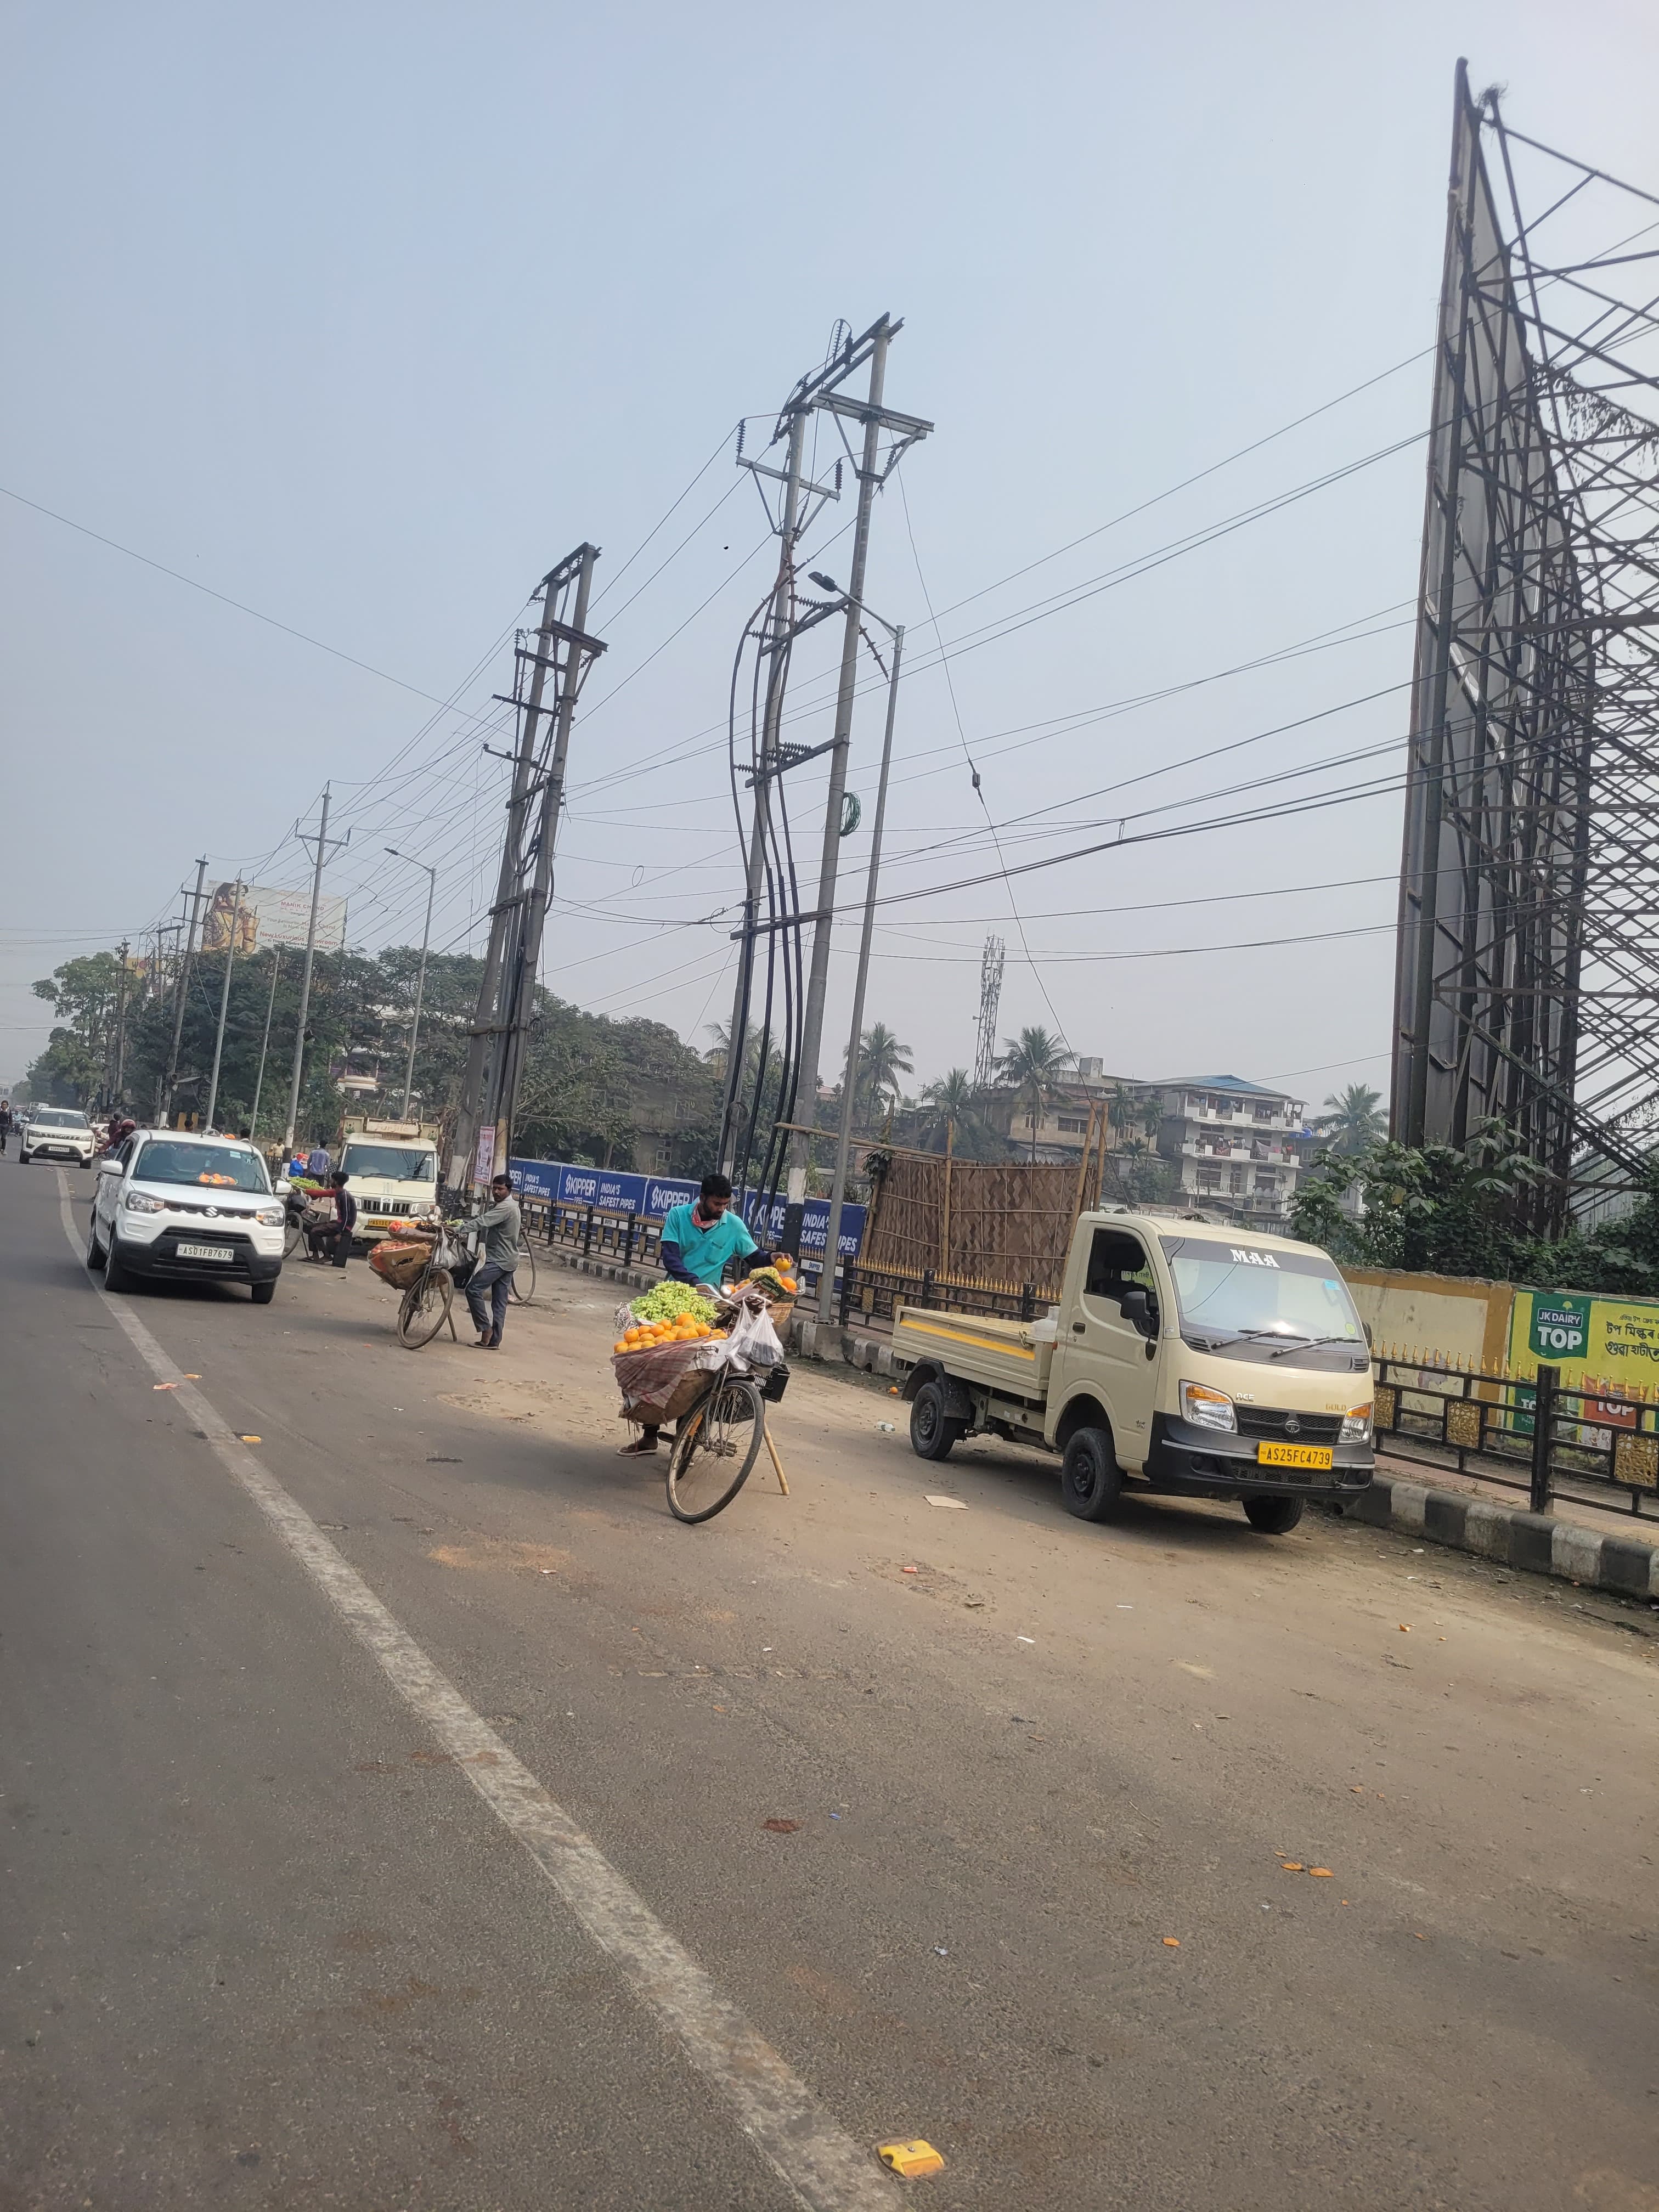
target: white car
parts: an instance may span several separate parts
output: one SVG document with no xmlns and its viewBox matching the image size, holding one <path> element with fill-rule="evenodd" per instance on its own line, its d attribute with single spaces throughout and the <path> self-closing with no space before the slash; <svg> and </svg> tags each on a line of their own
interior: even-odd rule
<svg viewBox="0 0 1659 2212">
<path fill-rule="evenodd" d="M 109 1290 L 127 1290 L 136 1277 L 190 1279 L 216 1279 L 249 1284 L 254 1304 L 270 1303 L 283 1263 L 287 1182 L 271 1185 L 263 1158 L 246 1142 L 173 1131 L 139 1129 L 128 1138 L 118 1154 L 100 1159 L 87 1252 L 88 1267 L 104 1269 Z"/>
<path fill-rule="evenodd" d="M 28 1108 L 19 1129 L 19 1160 L 24 1165 L 38 1158 L 57 1158 L 88 1167 L 94 1152 L 94 1134 L 86 1115 L 79 1110 L 42 1106 Z"/>
</svg>

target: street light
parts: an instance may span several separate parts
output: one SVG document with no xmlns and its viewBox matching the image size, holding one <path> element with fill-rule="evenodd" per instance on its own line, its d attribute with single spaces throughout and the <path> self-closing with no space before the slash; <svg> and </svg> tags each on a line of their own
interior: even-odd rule
<svg viewBox="0 0 1659 2212">
<path fill-rule="evenodd" d="M 436 866 L 403 854 L 397 848 L 386 848 L 386 852 L 391 856 L 408 859 L 414 865 L 428 873 L 428 894 L 402 1106 L 402 1118 L 407 1120 L 409 1116 L 418 1030 L 423 1000 L 423 990 L 435 888 Z"/>
<path fill-rule="evenodd" d="M 878 793 L 874 815 L 836 1160 L 829 1212 L 818 1309 L 819 1322 L 827 1319 L 833 1295 L 847 1179 L 862 1031 L 862 1021 L 871 949 L 904 628 L 890 623 L 866 605 L 848 600 L 848 604 L 859 604 L 860 612 L 879 623 L 893 639 L 886 716 Z M 838 590 L 831 578 L 812 572 L 808 580 L 827 591 Z M 880 666 L 880 657 L 866 634 L 866 641 Z"/>
</svg>

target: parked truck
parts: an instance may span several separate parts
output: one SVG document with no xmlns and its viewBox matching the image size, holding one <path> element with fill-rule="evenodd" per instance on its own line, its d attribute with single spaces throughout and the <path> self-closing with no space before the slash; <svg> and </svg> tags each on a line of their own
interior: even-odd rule
<svg viewBox="0 0 1659 2212">
<path fill-rule="evenodd" d="M 1336 1264 L 1317 1247 L 1192 1218 L 1115 1209 L 1083 1214 L 1073 1234 L 1060 1304 L 1030 1323 L 903 1305 L 896 1308 L 892 1350 L 910 1408 L 910 1443 L 923 1459 L 943 1460 L 963 1437 L 987 1434 L 1059 1454 L 1062 1503 L 1079 1518 L 1108 1520 L 1131 1485 L 1152 1492 L 1237 1501 L 1254 1528 L 1277 1534 L 1296 1527 L 1307 1498 L 1348 1499 L 1370 1483 L 1373 1465 L 1371 1368 L 1366 1334 Z"/>
<path fill-rule="evenodd" d="M 348 1115 L 343 1121 L 337 1149 L 337 1164 L 349 1177 L 349 1187 L 358 1207 L 356 1235 L 360 1242 L 374 1243 L 392 1231 L 394 1225 L 434 1216 L 438 1210 L 438 1123 Z"/>
</svg>

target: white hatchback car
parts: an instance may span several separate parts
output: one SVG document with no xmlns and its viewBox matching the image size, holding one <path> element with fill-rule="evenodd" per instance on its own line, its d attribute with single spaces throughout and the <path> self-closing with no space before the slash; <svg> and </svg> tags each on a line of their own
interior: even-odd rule
<svg viewBox="0 0 1659 2212">
<path fill-rule="evenodd" d="M 249 1284 L 254 1304 L 270 1304 L 282 1268 L 285 1228 L 284 1182 L 272 1187 L 262 1156 L 246 1142 L 181 1132 L 140 1129 L 129 1138 L 116 1155 L 100 1160 L 87 1251 L 88 1267 L 105 1268 L 107 1288 L 125 1291 L 137 1276 L 175 1279 L 216 1279 Z"/>
<path fill-rule="evenodd" d="M 42 1106 L 29 1108 L 19 1127 L 19 1163 L 27 1164 L 38 1158 L 56 1158 L 88 1167 L 94 1151 L 94 1133 L 84 1113 L 73 1109 Z"/>
</svg>

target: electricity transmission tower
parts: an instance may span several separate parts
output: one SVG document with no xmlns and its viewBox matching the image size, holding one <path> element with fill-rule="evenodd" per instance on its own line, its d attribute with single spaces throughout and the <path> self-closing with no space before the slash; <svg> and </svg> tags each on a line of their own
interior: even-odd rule
<svg viewBox="0 0 1659 2212">
<path fill-rule="evenodd" d="M 1492 1121 L 1511 1129 L 1548 1176 L 1522 1203 L 1528 1225 L 1553 1234 L 1566 1220 L 1573 1158 L 1584 1146 L 1636 1174 L 1652 1140 L 1638 1139 L 1659 1087 L 1659 655 L 1653 580 L 1659 571 L 1659 317 L 1654 310 L 1653 198 L 1511 130 L 1493 90 L 1474 99 L 1460 61 L 1434 387 L 1401 876 L 1390 1129 L 1403 1143 L 1468 1145 Z"/>
<path fill-rule="evenodd" d="M 516 641 L 514 690 L 499 697 L 516 710 L 517 734 L 495 901 L 458 1111 L 448 1180 L 457 1188 L 483 1180 L 507 1160 L 530 1027 L 562 800 L 569 739 L 577 700 L 589 669 L 606 646 L 585 630 L 597 548 L 584 542 L 543 579 L 540 622 Z"/>
<path fill-rule="evenodd" d="M 752 757 L 739 764 L 733 716 L 733 774 L 743 773 L 754 793 L 738 981 L 730 1033 L 720 1157 L 745 1181 L 755 1124 L 769 1076 L 769 1046 L 775 1028 L 780 1038 L 776 1122 L 792 1123 L 799 1098 L 809 1125 L 815 1123 L 823 1010 L 842 836 L 850 826 L 845 797 L 873 499 L 903 454 L 933 426 L 884 405 L 887 349 L 902 325 L 884 313 L 860 336 L 846 336 L 820 369 L 799 380 L 780 411 L 771 443 L 786 442 L 787 466 L 780 470 L 738 453 L 739 464 L 782 485 L 773 526 L 780 538 L 779 573 L 769 601 L 744 631 L 757 648 Z M 819 411 L 830 417 L 854 474 L 856 495 L 848 586 L 813 577 L 830 599 L 801 603 L 797 595 L 796 556 L 801 538 L 825 501 L 841 495 L 841 462 L 832 486 L 802 482 L 801 460 L 808 418 Z M 845 623 L 832 735 L 819 746 L 791 745 L 779 740 L 790 653 L 803 633 L 837 614 Z M 830 764 L 816 900 L 810 914 L 801 909 L 781 779 L 788 769 L 827 752 Z M 810 1137 L 799 1129 L 788 1135 L 790 1223 L 782 1232 L 791 1244 L 798 1238 L 798 1208 L 805 1194 Z M 751 1068 L 749 1055 L 757 948 L 763 937 L 767 944 L 767 980 L 759 1063 Z M 783 1148 L 777 1132 L 766 1156 L 760 1181 L 768 1187 Z M 801 974 L 800 933 L 808 920 L 814 924 L 810 966 Z M 867 371 L 866 393 L 857 398 L 842 389 L 860 370 Z M 754 1090 L 745 1114 L 740 1101 L 746 1081 Z M 849 422 L 861 429 L 856 447 L 847 432 Z M 767 892 L 768 918 L 759 918 L 763 889 Z"/>
<path fill-rule="evenodd" d="M 992 1084 L 997 1057 L 997 1027 L 1006 955 L 1005 942 L 994 934 L 987 938 L 982 954 L 980 1002 L 976 1019 L 973 1083 L 975 1094 L 984 1092 Z"/>
</svg>

